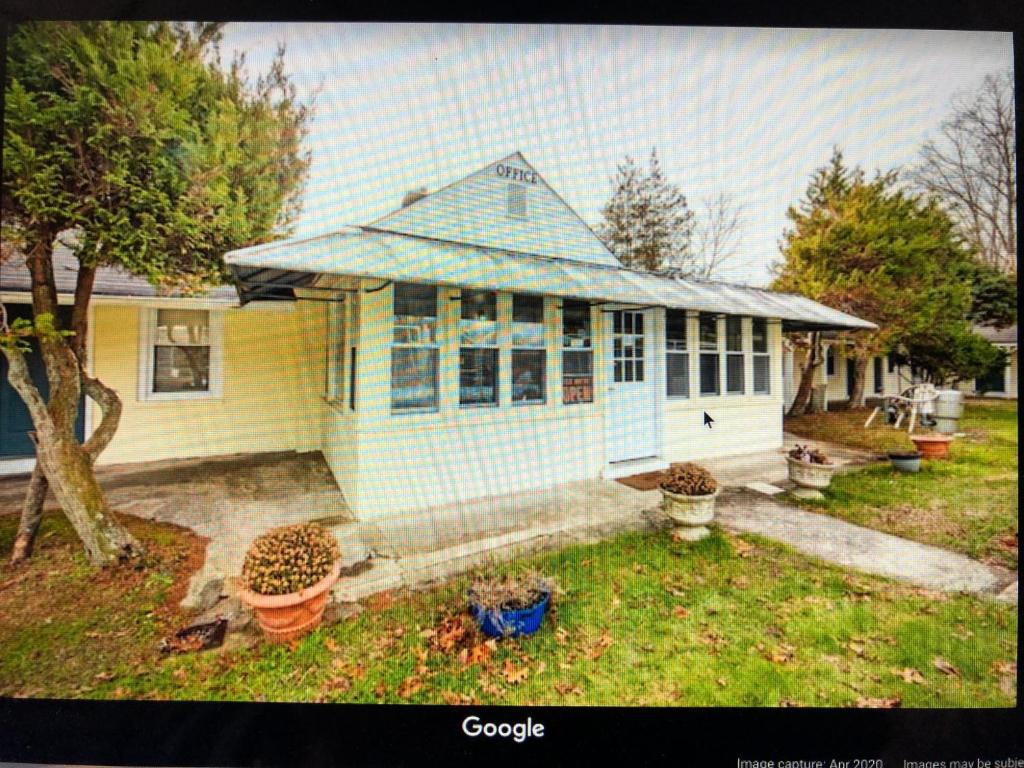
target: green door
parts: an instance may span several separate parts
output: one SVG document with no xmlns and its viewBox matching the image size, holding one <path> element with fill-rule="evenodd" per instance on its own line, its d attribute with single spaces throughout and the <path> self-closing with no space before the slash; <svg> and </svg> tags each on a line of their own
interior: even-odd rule
<svg viewBox="0 0 1024 768">
<path fill-rule="evenodd" d="M 27 407 L 7 380 L 8 367 L 6 357 L 0 354 L 0 458 L 25 458 L 34 456 L 34 446 L 27 434 L 34 429 Z M 44 364 L 36 342 L 32 339 L 32 349 L 25 357 L 33 380 L 45 399 L 48 395 L 48 384 Z M 30 304 L 5 304 L 9 322 L 22 317 L 30 320 L 32 316 Z M 76 434 L 80 440 L 84 439 L 84 400 L 79 404 Z M 61 307 L 60 315 L 64 325 L 70 321 L 70 308 Z"/>
</svg>

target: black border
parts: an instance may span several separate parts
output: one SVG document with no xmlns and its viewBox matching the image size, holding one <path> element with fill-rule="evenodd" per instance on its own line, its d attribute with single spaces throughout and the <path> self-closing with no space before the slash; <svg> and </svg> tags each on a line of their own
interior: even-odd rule
<svg viewBox="0 0 1024 768">
<path fill-rule="evenodd" d="M 486 765 L 579 764 L 591 761 L 736 768 L 738 758 L 765 760 L 824 760 L 883 759 L 885 768 L 905 768 L 904 760 L 947 761 L 955 759 L 1020 760 L 1024 768 L 1024 686 L 1018 676 L 1017 708 L 992 710 L 910 710 L 468 707 L 397 705 L 347 705 L 21 700 L 0 698 L 0 760 L 27 763 L 65 763 L 101 765 L 424 765 L 473 762 Z M 0 0 L 0 31 L 6 39 L 7 24 L 25 19 L 127 18 L 324 21 L 458 21 L 713 25 L 732 26 L 966 29 L 1014 31 L 1015 62 L 1024 62 L 1021 32 L 1024 7 L 1013 0 L 919 0 L 758 5 L 732 1 L 684 5 L 648 0 L 626 3 L 577 2 L 556 7 L 547 2 L 493 5 L 357 2 L 184 0 L 163 2 L 122 0 Z M 496 722 L 520 722 L 528 717 L 545 725 L 545 737 L 517 744 L 508 740 L 469 738 L 461 730 L 462 719 L 472 714 Z M 1024 93 L 1020 66 L 1016 67 L 1018 127 Z M 1024 634 L 1018 625 L 1018 650 Z"/>
</svg>

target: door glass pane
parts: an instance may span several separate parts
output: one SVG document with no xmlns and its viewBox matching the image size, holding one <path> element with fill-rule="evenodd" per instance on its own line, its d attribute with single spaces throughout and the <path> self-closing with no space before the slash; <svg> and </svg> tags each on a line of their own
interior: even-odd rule
<svg viewBox="0 0 1024 768">
<path fill-rule="evenodd" d="M 667 355 L 667 395 L 671 397 L 689 397 L 689 354 L 671 353 Z"/>
<path fill-rule="evenodd" d="M 701 354 L 699 363 L 700 369 L 700 391 L 701 395 L 715 395 L 719 394 L 719 356 L 716 354 Z"/>
<path fill-rule="evenodd" d="M 699 340 L 701 349 L 717 350 L 717 320 L 713 315 L 701 314 L 699 318 Z"/>
<path fill-rule="evenodd" d="M 644 381 L 644 365 L 642 360 L 637 360 L 635 363 L 635 381 L 640 382 Z"/>
<path fill-rule="evenodd" d="M 730 393 L 740 393 L 744 392 L 744 356 L 741 354 L 729 354 L 726 359 L 727 391 Z"/>
</svg>

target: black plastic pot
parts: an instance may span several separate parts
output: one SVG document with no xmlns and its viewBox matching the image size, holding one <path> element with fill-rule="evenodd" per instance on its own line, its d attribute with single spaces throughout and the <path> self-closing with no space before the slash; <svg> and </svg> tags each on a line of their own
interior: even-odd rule
<svg viewBox="0 0 1024 768">
<path fill-rule="evenodd" d="M 901 472 L 915 473 L 920 471 L 922 453 L 915 451 L 907 452 L 889 452 L 888 456 L 894 469 Z"/>
</svg>

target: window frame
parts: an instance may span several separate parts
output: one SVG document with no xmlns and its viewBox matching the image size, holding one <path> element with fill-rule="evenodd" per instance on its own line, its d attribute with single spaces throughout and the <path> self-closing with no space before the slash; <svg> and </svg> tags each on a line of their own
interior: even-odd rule
<svg viewBox="0 0 1024 768">
<path fill-rule="evenodd" d="M 504 334 L 500 306 L 500 292 L 496 291 L 465 288 L 460 288 L 458 296 L 459 309 L 457 319 L 458 380 L 457 401 L 459 409 L 496 408 L 501 407 L 501 351 Z M 462 358 L 463 350 L 488 350 L 493 352 L 494 360 L 494 401 L 462 403 Z M 466 319 L 462 315 L 465 304 L 464 296 L 468 293 L 492 294 L 494 303 L 494 327 L 495 336 L 493 344 L 479 344 L 467 345 L 462 342 L 462 321 Z"/>
<path fill-rule="evenodd" d="M 751 356 L 752 360 L 751 367 L 751 394 L 761 396 L 771 396 L 771 349 L 768 318 L 751 318 Z M 765 359 L 767 363 L 766 388 L 762 390 L 757 390 L 756 362 L 760 359 Z M 755 340 L 755 327 L 757 323 L 762 323 L 764 328 L 764 344 L 765 348 L 763 352 L 757 350 Z"/>
<path fill-rule="evenodd" d="M 442 322 L 443 316 L 441 310 L 441 291 L 435 286 L 430 286 L 434 291 L 434 312 L 435 325 L 432 342 L 428 343 L 418 342 L 395 342 L 395 320 L 397 316 L 395 304 L 395 294 L 399 286 L 404 285 L 420 286 L 424 284 L 396 282 L 392 287 L 391 327 L 390 342 L 392 352 L 389 375 L 390 414 L 397 415 L 415 413 L 435 413 L 439 411 L 441 399 L 441 362 L 440 355 Z M 430 406 L 396 406 L 394 396 L 394 348 L 428 349 L 433 351 L 434 359 L 434 404 Z M 354 391 L 350 404 L 355 411 Z"/>
<path fill-rule="evenodd" d="M 207 308 L 172 306 L 143 307 L 140 312 L 140 322 L 138 396 L 139 402 L 150 402 L 192 400 L 218 400 L 223 398 L 223 362 L 224 311 Z M 181 310 L 203 312 L 207 312 L 210 354 L 209 375 L 209 387 L 206 391 L 153 392 L 154 380 L 153 371 L 157 333 L 158 314 L 160 310 Z"/>
<path fill-rule="evenodd" d="M 689 317 L 686 310 L 668 308 L 665 314 L 665 345 L 666 360 L 665 369 L 665 395 L 668 400 L 690 400 L 692 388 L 690 378 L 690 350 Z M 670 368 L 669 361 L 670 356 L 683 359 L 686 375 L 686 389 L 685 394 L 674 394 L 669 391 L 670 380 L 669 375 Z M 682 338 L 671 338 L 669 332 L 670 323 L 669 319 L 671 313 L 682 317 Z M 669 345 L 682 342 L 682 348 L 673 347 Z"/>
<path fill-rule="evenodd" d="M 712 313 L 699 313 L 698 318 L 698 386 L 697 390 L 700 398 L 712 397 L 718 397 L 722 395 L 722 374 L 721 370 L 722 360 L 721 350 L 723 342 L 722 336 L 719 332 L 719 319 L 717 315 Z M 703 361 L 705 357 L 713 357 L 715 361 L 715 391 L 704 392 Z M 714 348 L 705 345 L 701 325 L 703 321 L 709 321 L 714 324 L 715 332 Z"/>
<path fill-rule="evenodd" d="M 747 385 L 745 373 L 746 359 L 744 324 L 742 316 L 730 315 L 725 318 L 724 348 L 725 378 L 724 394 L 728 396 L 742 396 L 746 394 Z M 730 362 L 732 358 L 739 358 L 739 389 L 731 389 L 732 379 L 730 375 Z M 730 348 L 730 324 L 739 324 L 739 349 Z"/>
<path fill-rule="evenodd" d="M 511 293 L 511 313 L 510 326 L 506 336 L 509 340 L 510 354 L 510 389 L 511 405 L 518 406 L 547 405 L 548 369 L 548 350 L 545 319 L 546 315 L 546 302 L 544 297 L 531 294 Z M 541 378 L 540 387 L 541 394 L 539 399 L 515 400 L 515 375 L 517 353 L 540 353 L 542 362 L 540 374 Z M 515 343 L 515 330 L 517 322 L 527 322 L 516 320 L 516 298 L 535 300 L 540 300 L 540 317 L 541 339 L 540 344 L 527 345 Z M 499 341 L 501 336 L 499 319 Z"/>
<path fill-rule="evenodd" d="M 344 403 L 346 399 L 347 344 L 348 314 L 348 301 L 328 303 L 328 317 L 325 386 L 324 397 L 328 402 L 336 405 Z"/>
<path fill-rule="evenodd" d="M 594 366 L 595 332 L 591 305 L 586 300 L 565 298 L 559 304 L 559 339 L 561 390 L 562 394 L 560 399 L 563 406 L 592 405 L 595 401 L 596 374 Z M 565 398 L 566 386 L 566 367 L 565 362 L 567 353 L 576 353 L 588 355 L 589 360 L 590 398 L 567 402 Z M 565 313 L 567 303 L 582 306 L 586 329 L 585 344 L 581 346 L 566 346 Z"/>
</svg>

